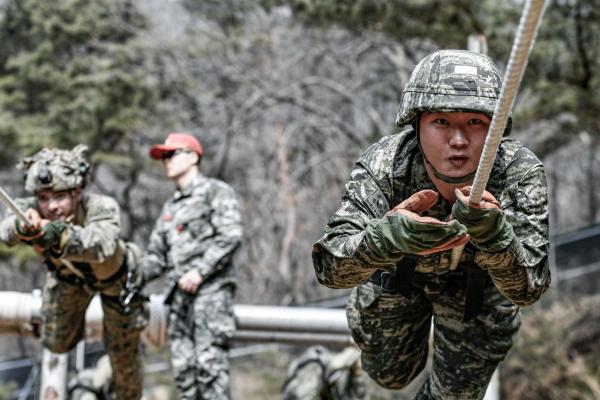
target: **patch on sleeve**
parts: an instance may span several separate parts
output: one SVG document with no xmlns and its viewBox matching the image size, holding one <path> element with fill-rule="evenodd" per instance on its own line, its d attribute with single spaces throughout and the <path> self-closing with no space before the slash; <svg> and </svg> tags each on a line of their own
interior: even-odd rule
<svg viewBox="0 0 600 400">
<path fill-rule="evenodd" d="M 380 189 L 376 189 L 370 194 L 368 196 L 365 201 L 366 205 L 376 218 L 380 218 L 381 217 L 390 210 L 389 204 L 383 193 Z"/>
</svg>

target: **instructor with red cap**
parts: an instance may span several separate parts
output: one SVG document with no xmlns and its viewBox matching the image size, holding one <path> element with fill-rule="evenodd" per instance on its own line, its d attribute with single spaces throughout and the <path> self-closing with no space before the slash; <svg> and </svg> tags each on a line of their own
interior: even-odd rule
<svg viewBox="0 0 600 400">
<path fill-rule="evenodd" d="M 151 234 L 142 269 L 146 282 L 164 275 L 175 289 L 168 297 L 170 308 L 168 320 L 168 329 L 174 377 L 180 399 L 188 400 L 207 399 L 230 399 L 229 380 L 228 341 L 233 335 L 235 324 L 232 307 L 235 288 L 235 272 L 232 257 L 242 238 L 242 228 L 239 204 L 234 190 L 222 181 L 207 177 L 200 172 L 200 164 L 204 151 L 199 141 L 189 133 L 170 133 L 163 144 L 152 145 L 149 157 L 162 161 L 166 177 L 175 182 L 177 189 L 171 199 L 166 202 Z"/>
</svg>

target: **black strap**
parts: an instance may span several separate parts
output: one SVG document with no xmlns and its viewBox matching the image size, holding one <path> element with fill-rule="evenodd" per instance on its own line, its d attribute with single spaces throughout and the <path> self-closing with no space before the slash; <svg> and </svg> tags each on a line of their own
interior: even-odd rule
<svg viewBox="0 0 600 400">
<path fill-rule="evenodd" d="M 410 297 L 414 275 L 414 273 L 418 258 L 414 255 L 405 255 L 396 265 L 394 271 L 378 270 L 368 280 L 382 287 L 386 291 L 400 294 L 406 297 Z"/>
<path fill-rule="evenodd" d="M 98 286 L 106 286 L 120 279 L 128 271 L 127 257 L 124 257 L 123 262 L 118 270 L 111 276 L 104 280 L 97 280 L 89 264 L 85 263 L 74 262 L 73 265 L 84 275 L 84 279 L 76 275 L 64 275 L 60 273 L 63 268 L 59 268 L 52 263 L 50 259 L 46 258 L 45 263 L 49 271 L 54 272 L 57 279 L 79 286 L 85 285 L 92 290 L 98 290 Z"/>
<path fill-rule="evenodd" d="M 450 279 L 458 279 L 460 286 L 465 288 L 466 291 L 465 308 L 463 316 L 463 322 L 467 322 L 479 315 L 483 308 L 484 295 L 484 291 L 489 279 L 488 272 L 480 268 L 473 261 L 467 261 L 459 263 L 459 270 L 448 273 L 453 277 Z M 417 263 L 418 257 L 414 255 L 407 255 L 397 264 L 394 271 L 378 270 L 370 277 L 369 281 L 382 287 L 385 291 L 400 294 L 406 297 L 410 297 L 412 286 L 415 276 L 415 268 Z"/>
<path fill-rule="evenodd" d="M 397 264 L 395 270 L 396 279 L 395 280 L 395 286 L 396 292 L 401 294 L 406 297 L 410 297 L 416 264 L 418 259 L 416 255 L 406 254 Z"/>
<path fill-rule="evenodd" d="M 473 262 L 466 262 L 462 265 L 466 268 L 467 279 L 466 290 L 465 308 L 463 318 L 463 322 L 467 322 L 477 316 L 482 311 L 484 298 L 484 291 L 488 277 L 488 272 L 480 268 Z"/>
</svg>

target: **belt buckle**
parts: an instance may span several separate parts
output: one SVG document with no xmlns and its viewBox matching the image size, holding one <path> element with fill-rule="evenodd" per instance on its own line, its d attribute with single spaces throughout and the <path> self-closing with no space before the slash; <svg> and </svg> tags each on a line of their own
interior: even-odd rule
<svg viewBox="0 0 600 400">
<path fill-rule="evenodd" d="M 388 271 L 384 271 L 381 273 L 381 277 L 380 286 L 386 291 L 391 292 L 395 292 L 396 290 L 396 284 L 395 279 L 396 277 L 394 273 Z"/>
</svg>

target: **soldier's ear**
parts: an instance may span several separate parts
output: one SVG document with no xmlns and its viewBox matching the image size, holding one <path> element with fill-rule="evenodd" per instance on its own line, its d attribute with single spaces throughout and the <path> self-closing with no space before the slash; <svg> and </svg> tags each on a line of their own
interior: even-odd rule
<svg viewBox="0 0 600 400">
<path fill-rule="evenodd" d="M 75 189 L 71 189 L 70 192 L 72 198 L 75 203 L 78 203 L 81 197 L 82 189 L 80 188 L 73 188 Z"/>
<path fill-rule="evenodd" d="M 196 153 L 195 152 L 193 153 L 196 157 L 194 164 L 199 167 L 200 165 L 200 161 L 201 157 Z"/>
</svg>

